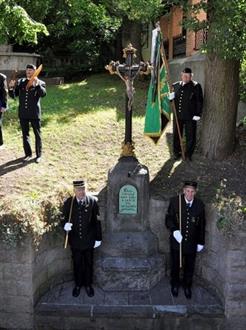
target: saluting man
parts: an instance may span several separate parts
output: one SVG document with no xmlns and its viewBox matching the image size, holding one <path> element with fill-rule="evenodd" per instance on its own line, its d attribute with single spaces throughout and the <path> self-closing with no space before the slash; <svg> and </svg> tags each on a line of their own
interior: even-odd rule
<svg viewBox="0 0 246 330">
<path fill-rule="evenodd" d="M 63 221 L 64 229 L 68 234 L 68 241 L 71 247 L 73 263 L 75 286 L 72 293 L 73 297 L 78 297 L 82 286 L 85 286 L 86 293 L 90 297 L 94 296 L 94 290 L 92 286 L 93 280 L 93 260 L 94 248 L 100 246 L 102 238 L 101 228 L 101 224 L 97 217 L 99 214 L 99 209 L 96 198 L 88 194 L 86 190 L 86 184 L 84 180 L 73 181 L 74 191 L 75 196 L 67 199 L 64 204 L 63 209 Z"/>
<path fill-rule="evenodd" d="M 25 152 L 24 162 L 29 161 L 32 156 L 32 151 L 30 143 L 29 128 L 30 123 L 34 131 L 35 139 L 36 159 L 36 163 L 40 163 L 42 152 L 41 127 L 41 113 L 40 98 L 46 96 L 46 87 L 45 82 L 35 77 L 32 86 L 28 89 L 26 89 L 28 82 L 32 77 L 36 69 L 36 66 L 32 64 L 28 64 L 26 67 L 26 78 L 20 78 L 17 83 L 12 79 L 9 84 L 9 94 L 11 98 L 19 97 L 19 115 L 20 123 L 22 131 L 24 152 Z"/>
<path fill-rule="evenodd" d="M 203 94 L 201 85 L 197 82 L 191 79 L 193 75 L 191 68 L 185 68 L 181 74 L 181 81 L 176 82 L 173 84 L 174 92 L 170 94 L 169 98 L 170 100 L 174 99 L 178 120 L 181 136 L 183 136 L 183 132 L 185 129 L 186 145 L 186 150 L 185 155 L 187 160 L 192 160 L 192 155 L 194 151 L 196 144 L 196 131 L 197 121 L 199 121 L 201 117 L 203 105 Z M 173 123 L 173 151 L 175 160 L 178 160 L 181 156 L 181 150 L 180 141 L 177 128 L 176 120 L 174 118 Z"/>
<path fill-rule="evenodd" d="M 180 248 L 182 252 L 182 265 L 184 262 L 183 273 L 183 283 L 184 293 L 187 299 L 191 299 L 192 293 L 191 289 L 197 251 L 198 252 L 203 250 L 205 242 L 205 209 L 204 204 L 200 199 L 196 198 L 197 187 L 197 183 L 192 181 L 185 181 L 183 188 L 183 194 L 171 198 L 166 217 L 166 227 L 170 230 L 171 276 L 171 291 L 173 296 L 177 298 L 180 284 Z M 180 202 L 179 197 L 181 200 L 181 231 L 180 228 L 179 216 Z"/>
</svg>

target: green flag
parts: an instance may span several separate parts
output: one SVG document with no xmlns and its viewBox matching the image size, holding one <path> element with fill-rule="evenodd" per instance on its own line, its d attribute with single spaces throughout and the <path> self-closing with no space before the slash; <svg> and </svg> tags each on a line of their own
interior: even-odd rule
<svg viewBox="0 0 246 330">
<path fill-rule="evenodd" d="M 154 68 L 152 73 L 150 85 L 148 90 L 146 111 L 145 120 L 144 135 L 149 136 L 156 143 L 157 143 L 170 119 L 171 111 L 171 105 L 168 96 L 170 91 L 169 86 L 167 79 L 167 69 L 165 65 L 162 42 L 161 32 L 155 29 L 152 36 L 152 61 Z"/>
</svg>

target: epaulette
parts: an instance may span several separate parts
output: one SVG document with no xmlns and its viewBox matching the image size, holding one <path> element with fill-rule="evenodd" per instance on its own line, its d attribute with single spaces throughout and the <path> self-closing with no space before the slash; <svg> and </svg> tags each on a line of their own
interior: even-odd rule
<svg viewBox="0 0 246 330">
<path fill-rule="evenodd" d="M 195 86 L 199 83 L 197 81 L 192 80 L 194 86 Z"/>
<path fill-rule="evenodd" d="M 26 80 L 26 78 L 22 78 L 18 79 L 17 83 L 18 85 Z"/>
<path fill-rule="evenodd" d="M 5 75 L 1 73 L 0 74 L 1 78 L 4 80 L 7 78 L 6 75 Z"/>
</svg>

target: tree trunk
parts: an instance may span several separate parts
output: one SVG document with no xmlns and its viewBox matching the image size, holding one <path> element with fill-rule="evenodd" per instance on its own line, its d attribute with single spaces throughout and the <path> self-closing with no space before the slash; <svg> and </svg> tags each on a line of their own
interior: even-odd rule
<svg viewBox="0 0 246 330">
<path fill-rule="evenodd" d="M 204 156 L 210 159 L 219 160 L 225 159 L 228 156 L 233 152 L 235 145 L 235 138 L 236 120 L 238 101 L 239 73 L 239 61 L 233 60 L 224 60 L 213 54 L 207 56 L 205 72 L 206 73 L 204 99 L 204 111 L 202 123 L 201 142 L 202 152 Z"/>
</svg>

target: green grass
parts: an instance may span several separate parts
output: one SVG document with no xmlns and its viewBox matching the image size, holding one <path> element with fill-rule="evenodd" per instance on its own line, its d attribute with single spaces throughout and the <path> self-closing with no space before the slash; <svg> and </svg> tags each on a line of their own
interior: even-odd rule
<svg viewBox="0 0 246 330">
<path fill-rule="evenodd" d="M 43 198 L 53 191 L 71 188 L 71 182 L 75 179 L 83 177 L 88 180 L 89 190 L 98 191 L 106 184 L 108 170 L 117 162 L 121 151 L 121 143 L 124 137 L 125 86 L 118 77 L 103 74 L 92 76 L 78 83 L 47 87 L 47 96 L 41 100 L 42 106 L 43 162 L 38 165 L 34 163 L 7 173 L 1 177 L 2 183 L 9 182 L 9 186 L 4 189 L 5 197 L 9 194 L 21 194 L 22 198 L 33 199 L 33 200 Z M 149 166 L 152 175 L 156 174 L 163 162 L 164 152 L 164 140 L 158 146 L 154 146 L 151 141 L 143 136 L 143 131 L 147 83 L 142 81 L 135 81 L 136 91 L 134 102 L 133 137 L 136 144 L 136 154 L 140 161 Z M 4 135 L 7 149 L 1 152 L 6 154 L 5 160 L 10 161 L 23 155 L 21 136 L 16 110 L 18 102 L 13 100 L 10 104 L 10 111 L 6 114 L 4 122 Z M 35 139 L 32 134 L 32 146 Z"/>
</svg>

